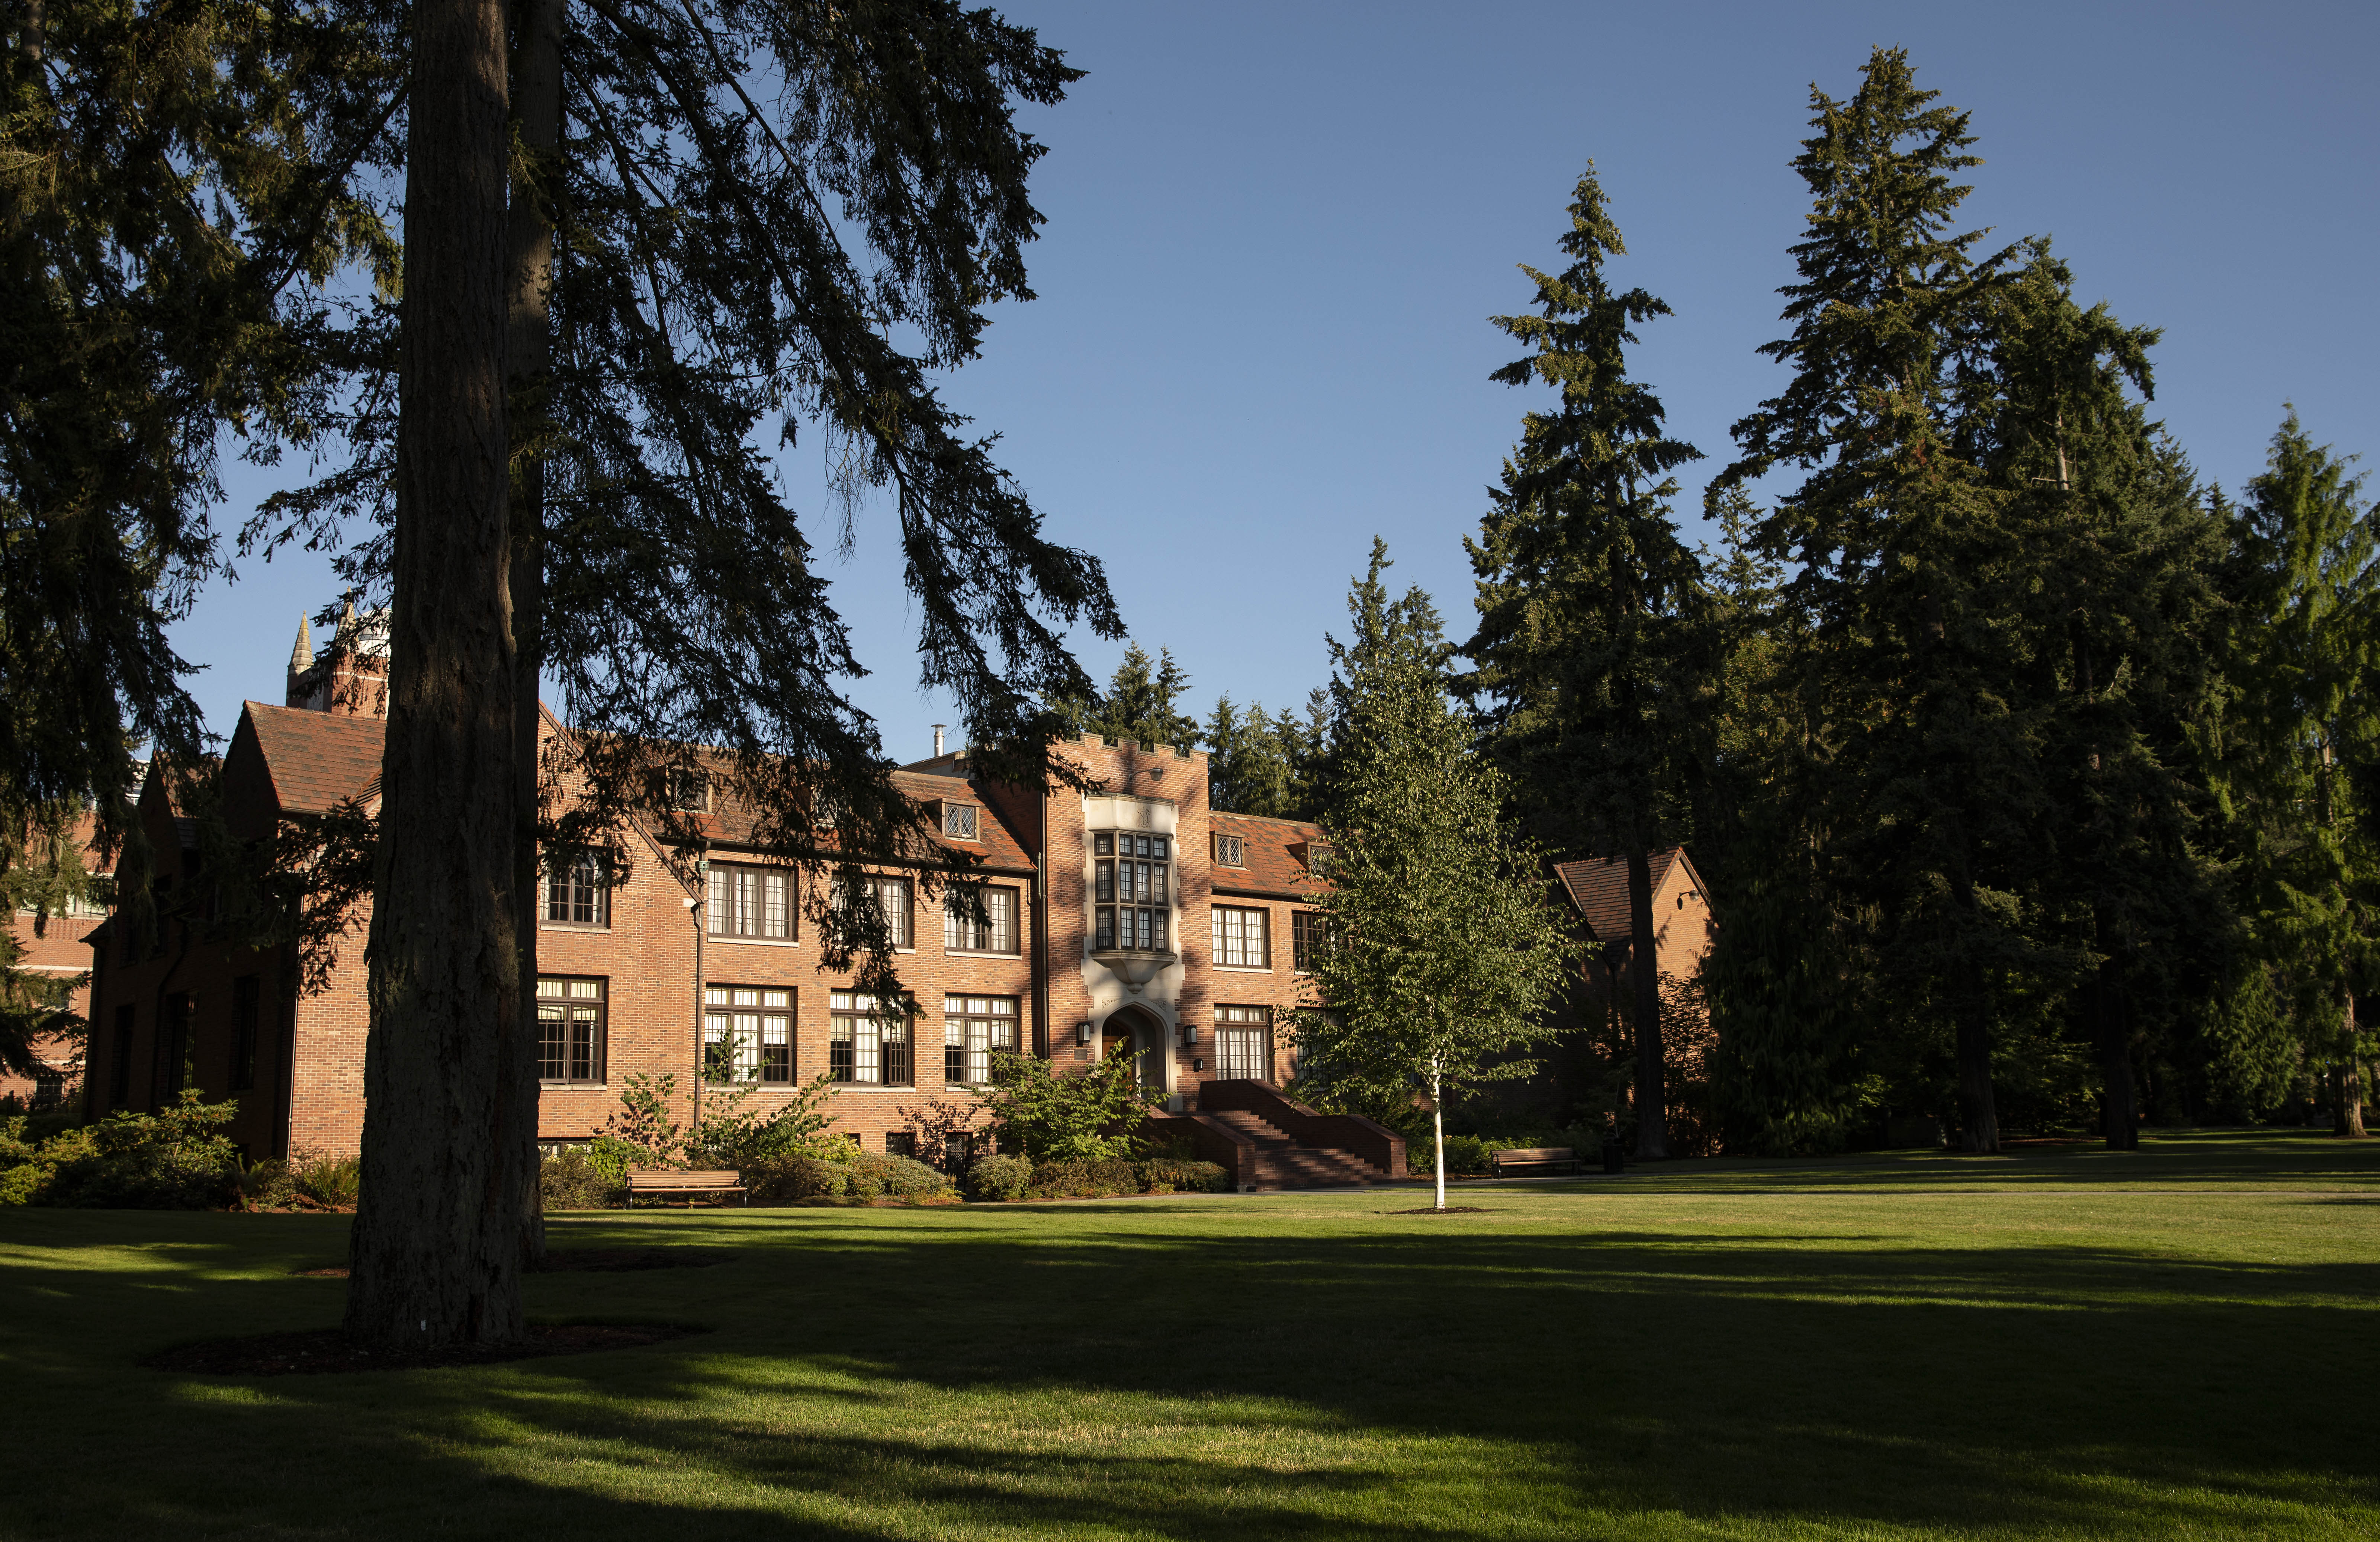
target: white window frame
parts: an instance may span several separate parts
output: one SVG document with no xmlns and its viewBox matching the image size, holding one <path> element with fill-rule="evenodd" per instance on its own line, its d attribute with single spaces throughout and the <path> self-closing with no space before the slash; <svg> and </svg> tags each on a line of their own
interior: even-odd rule
<svg viewBox="0 0 2380 1542">
<path fill-rule="evenodd" d="M 1216 968 L 1262 972 L 1271 972 L 1269 908 L 1218 905 L 1210 907 L 1212 947 L 1211 962 Z M 1255 935 L 1252 947 L 1248 930 L 1252 917 Z"/>
</svg>

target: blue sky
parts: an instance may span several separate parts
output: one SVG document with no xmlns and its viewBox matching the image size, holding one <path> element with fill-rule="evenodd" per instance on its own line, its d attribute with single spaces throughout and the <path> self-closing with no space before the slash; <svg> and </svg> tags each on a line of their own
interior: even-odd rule
<svg viewBox="0 0 2380 1542">
<path fill-rule="evenodd" d="M 1966 210 L 1998 239 L 2048 233 L 2076 273 L 2081 297 L 2162 329 L 2155 407 L 2206 477 L 2233 487 L 2256 472 L 2287 399 L 2340 451 L 2380 450 L 2380 308 L 2371 276 L 2380 243 L 2380 95 L 2371 85 L 2380 7 L 2348 6 L 1160 6 L 1037 1 L 1006 7 L 1090 73 L 1063 105 L 1026 115 L 1050 150 L 1035 183 L 1049 225 L 1030 254 L 1038 301 L 1001 309 L 980 360 L 946 380 L 1062 540 L 1101 556 L 1135 637 L 1184 662 L 1200 716 L 1219 693 L 1292 705 L 1325 677 L 1324 630 L 1343 627 L 1343 594 L 1376 533 L 1389 540 L 1398 580 L 1430 589 L 1458 637 L 1470 625 L 1472 579 L 1462 546 L 1532 395 L 1486 379 L 1513 350 L 1485 319 L 1526 304 L 1519 261 L 1553 266 L 1570 188 L 1593 156 L 1630 248 L 1615 276 L 1664 297 L 1678 314 L 1646 327 L 1633 370 L 1665 396 L 1673 431 L 1711 457 L 1684 470 L 1679 513 L 1691 528 L 1702 480 L 1729 458 L 1728 427 L 1783 379 L 1754 348 L 1772 336 L 1806 200 L 1789 165 L 1805 131 L 1810 85 L 1847 96 L 1872 45 L 1908 46 L 1921 83 L 1971 114 L 1983 157 Z M 284 556 L 208 593 L 178 635 L 212 726 L 227 734 L 244 697 L 275 700 L 298 615 L 332 593 L 326 567 Z M 864 507 L 854 557 L 832 575 L 869 675 L 852 688 L 903 760 L 929 752 L 929 722 L 953 714 L 917 686 L 916 611 L 901 589 L 890 506 Z M 805 446 L 782 466 L 789 492 L 832 548 L 816 451 Z M 1122 647 L 1084 638 L 1085 665 L 1103 680 Z M 267 483 L 235 484 L 235 527 Z"/>
</svg>

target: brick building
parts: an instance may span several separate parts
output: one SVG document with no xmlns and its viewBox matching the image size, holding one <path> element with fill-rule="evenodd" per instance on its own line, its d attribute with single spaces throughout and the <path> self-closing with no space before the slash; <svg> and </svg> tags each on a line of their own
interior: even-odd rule
<svg viewBox="0 0 2380 1542">
<path fill-rule="evenodd" d="M 18 967 L 30 973 L 59 977 L 81 977 L 89 967 L 89 937 L 106 914 L 103 906 L 76 900 L 63 913 L 42 917 L 30 908 L 17 910 L 9 924 L 21 952 Z M 44 1068 L 30 1080 L 0 1069 L 0 1107 L 42 1111 L 62 1106 L 79 1075 L 73 1042 L 59 1039 L 34 1045 L 35 1056 Z M 97 821 L 86 813 L 75 832 L 88 871 L 103 874 L 109 868 L 92 845 Z M 87 981 L 73 989 L 67 1006 L 76 1015 L 87 1017 L 90 993 Z"/>
<path fill-rule="evenodd" d="M 1683 846 L 1671 846 L 1648 854 L 1657 970 L 1668 995 L 1674 984 L 1694 980 L 1711 947 L 1713 918 L 1706 887 Z M 1624 971 L 1632 938 L 1626 863 L 1614 857 L 1558 863 L 1557 873 L 1585 924 L 1590 947 L 1587 973 L 1591 988 L 1600 991 L 1607 970 Z"/>
<path fill-rule="evenodd" d="M 952 1115 L 969 1117 L 998 1049 L 1044 1055 L 1062 1071 L 1112 1053 L 1136 1055 L 1143 1080 L 1166 1095 L 1157 1130 L 1226 1165 L 1241 1187 L 1403 1175 L 1403 1142 L 1370 1121 L 1316 1113 L 1277 1091 L 1293 1071 L 1281 1017 L 1297 1002 L 1316 827 L 1209 811 L 1205 756 L 1185 748 L 1085 739 L 1062 747 L 1099 789 L 1090 795 L 995 784 L 972 775 L 965 752 L 940 755 L 893 772 L 897 786 L 930 810 L 941 846 L 981 858 L 982 923 L 926 902 L 916 866 L 871 865 L 901 941 L 898 971 L 918 1009 L 907 1021 L 880 1019 L 804 934 L 804 873 L 770 863 L 753 846 L 750 818 L 710 787 L 687 790 L 709 858 L 700 885 L 680 879 L 648 832 L 637 829 L 618 871 L 588 861 L 545 880 L 538 942 L 542 1137 L 564 1142 L 600 1133 L 630 1073 L 675 1076 L 681 1121 L 689 1118 L 698 1066 L 721 1067 L 759 1109 L 827 1072 L 836 1079 L 828 1111 L 867 1147 L 944 1160 Z M 367 1014 L 361 921 L 341 949 L 324 990 L 301 996 L 287 953 L 226 950 L 202 941 L 206 900 L 187 889 L 149 938 L 113 918 L 95 935 L 88 1111 L 155 1108 L 188 1087 L 241 1099 L 233 1135 L 251 1154 L 352 1153 L 359 1144 Z M 235 837 L 253 838 L 348 800 L 375 805 L 384 705 L 385 646 L 370 620 L 351 613 L 321 658 L 302 627 L 281 706 L 247 702 L 221 768 L 225 817 Z M 152 772 L 138 811 L 159 852 L 159 886 L 201 881 L 197 852 Z"/>
</svg>

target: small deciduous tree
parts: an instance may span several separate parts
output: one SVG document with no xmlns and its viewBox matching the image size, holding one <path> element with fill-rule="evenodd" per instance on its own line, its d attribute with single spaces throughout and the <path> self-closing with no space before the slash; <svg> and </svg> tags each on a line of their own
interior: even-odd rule
<svg viewBox="0 0 2380 1542">
<path fill-rule="evenodd" d="M 1164 1095 L 1139 1083 L 1136 1055 L 1118 1055 L 1100 1060 L 1078 1075 L 1058 1075 L 1048 1062 L 1033 1056 L 1003 1051 L 992 1055 L 990 1087 L 984 1093 L 991 1127 L 1005 1150 L 1038 1160 L 1093 1160 L 1123 1157 L 1130 1151 L 1132 1135 L 1148 1106 Z"/>
<path fill-rule="evenodd" d="M 1376 1103 L 1426 1087 L 1443 1151 L 1443 1102 L 1451 1090 L 1534 1071 L 1527 1051 L 1546 1036 L 1545 1012 L 1570 977 L 1574 953 L 1553 905 L 1541 855 L 1506 815 L 1509 789 L 1501 773 L 1474 747 L 1470 726 L 1451 706 L 1435 612 L 1417 589 L 1390 608 L 1379 580 L 1388 559 L 1376 542 L 1372 569 L 1350 599 L 1358 626 L 1351 645 L 1334 651 L 1354 664 L 1333 688 L 1343 704 L 1337 793 L 1321 821 L 1330 838 L 1329 891 L 1315 899 L 1337 941 L 1313 963 L 1308 999 L 1293 1015 L 1292 1034 L 1328 1096 L 1347 1095 Z M 1443 1157 L 1437 1165 L 1436 1206 L 1446 1207 Z"/>
</svg>

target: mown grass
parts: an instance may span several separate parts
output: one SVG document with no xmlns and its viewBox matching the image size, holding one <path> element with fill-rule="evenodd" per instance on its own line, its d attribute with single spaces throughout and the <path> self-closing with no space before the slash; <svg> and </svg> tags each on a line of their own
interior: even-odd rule
<svg viewBox="0 0 2380 1542">
<path fill-rule="evenodd" d="M 1467 1186 L 1482 1215 L 1401 1215 L 1415 1194 L 1220 1197 L 999 1208 L 666 1213 L 557 1219 L 562 1246 L 680 1242 L 735 1249 L 735 1261 L 702 1270 L 535 1277 L 530 1309 L 542 1318 L 687 1320 L 710 1332 L 643 1349 L 458 1369 L 262 1379 L 164 1375 L 135 1362 L 175 1342 L 335 1323 L 343 1285 L 290 1272 L 341 1255 L 345 1221 L 328 1217 L 0 1211 L 0 1536 L 253 1536 L 1471 1538 L 2380 1536 L 2380 1456 L 2368 1378 L 2380 1304 L 2380 1145 L 2241 1137 L 2155 1142 L 2136 1156 L 2051 1148 L 1995 1160 L 1927 1156 L 1782 1164 L 1701 1163 L 1550 1185 Z"/>
</svg>

